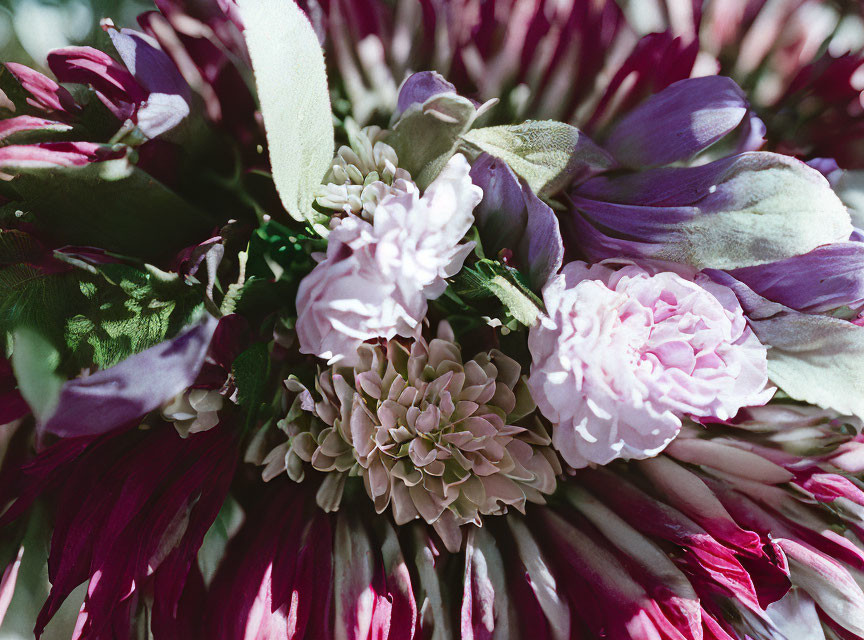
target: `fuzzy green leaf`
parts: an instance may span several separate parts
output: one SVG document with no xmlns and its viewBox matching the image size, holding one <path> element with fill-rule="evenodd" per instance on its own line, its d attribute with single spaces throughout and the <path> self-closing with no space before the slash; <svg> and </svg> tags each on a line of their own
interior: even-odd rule
<svg viewBox="0 0 864 640">
<path fill-rule="evenodd" d="M 525 179 L 531 189 L 540 197 L 547 197 L 556 193 L 578 178 L 585 179 L 596 173 L 613 167 L 615 163 L 611 156 L 576 128 L 570 125 L 553 121 L 527 121 L 521 124 L 489 127 L 472 130 L 464 135 L 463 139 L 475 147 L 506 162 L 514 172 Z"/>
<path fill-rule="evenodd" d="M 431 183 L 457 150 L 461 138 L 471 127 L 477 115 L 477 110 L 471 101 L 454 93 L 449 93 L 431 97 L 422 105 L 414 105 L 400 117 L 387 141 L 395 150 L 399 158 L 400 167 L 404 168 L 412 174 L 420 187 L 425 188 Z"/>
<path fill-rule="evenodd" d="M 451 279 L 452 292 L 458 297 L 468 301 L 496 298 L 513 318 L 527 326 L 531 326 L 535 323 L 542 308 L 542 303 L 525 283 L 524 279 L 518 271 L 493 260 L 483 259 L 470 266 L 465 266 L 455 278 Z"/>
<path fill-rule="evenodd" d="M 273 178 L 284 207 L 293 218 L 300 221 L 316 217 L 312 208 L 315 193 L 329 168 L 334 152 L 334 134 L 324 58 L 318 39 L 309 21 L 293 0 L 243 0 L 239 3 L 245 28 L 244 33 L 251 58 L 268 142 Z"/>
<path fill-rule="evenodd" d="M 839 415 L 854 415 L 864 420 L 864 369 L 860 366 L 864 358 L 864 328 L 837 318 L 802 313 L 765 299 L 731 277 L 713 276 L 734 290 L 749 320 L 749 324 L 760 341 L 768 347 L 768 378 L 790 398 L 836 411 Z"/>
</svg>

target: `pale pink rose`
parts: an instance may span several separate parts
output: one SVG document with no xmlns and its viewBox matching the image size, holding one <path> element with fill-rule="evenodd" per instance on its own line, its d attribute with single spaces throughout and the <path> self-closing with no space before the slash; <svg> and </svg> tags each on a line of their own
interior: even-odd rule
<svg viewBox="0 0 864 640">
<path fill-rule="evenodd" d="M 378 203 L 371 223 L 354 216 L 343 219 L 330 234 L 326 258 L 301 282 L 297 297 L 298 319 L 296 326 L 301 351 L 349 366 L 356 362 L 358 348 L 362 342 L 375 338 L 390 339 L 397 335 L 407 337 L 414 335 L 426 314 L 427 301 L 441 295 L 446 287 L 445 279 L 457 273 L 474 244 L 461 242 L 473 222 L 473 210 L 482 198 L 482 190 L 471 183 L 468 161 L 461 155 L 455 155 L 421 196 L 416 192 L 391 194 Z"/>
<path fill-rule="evenodd" d="M 548 315 L 529 332 L 529 346 L 533 361 L 528 385 L 542 414 L 553 423 L 553 444 L 570 465 L 579 469 L 591 463 L 605 464 L 615 459 L 643 459 L 657 455 L 679 433 L 683 416 L 732 418 L 741 407 L 764 405 L 775 391 L 767 386 L 767 352 L 750 329 L 733 292 L 702 274 L 675 265 L 676 272 L 661 270 L 672 265 L 639 267 L 630 263 L 617 271 L 603 264 L 572 263 L 546 286 L 543 296 Z"/>
</svg>

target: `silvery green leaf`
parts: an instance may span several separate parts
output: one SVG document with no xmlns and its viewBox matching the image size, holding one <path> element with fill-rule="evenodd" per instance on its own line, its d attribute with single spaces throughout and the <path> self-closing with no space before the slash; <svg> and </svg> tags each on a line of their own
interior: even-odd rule
<svg viewBox="0 0 864 640">
<path fill-rule="evenodd" d="M 487 259 L 483 259 L 471 266 L 466 266 L 450 281 L 455 294 L 467 300 L 496 297 L 512 317 L 525 326 L 534 326 L 542 310 L 542 302 L 521 280 L 520 274 L 514 269 L 504 266 L 500 262 Z"/>
<path fill-rule="evenodd" d="M 424 188 L 429 185 L 456 151 L 461 137 L 472 126 L 477 114 L 477 110 L 471 101 L 454 93 L 446 93 L 431 97 L 422 104 L 414 104 L 401 115 L 387 141 L 395 150 L 399 159 L 399 165 L 411 173 L 420 187 Z"/>
<path fill-rule="evenodd" d="M 293 0 L 241 0 L 239 4 L 245 28 L 244 33 L 252 62 L 267 138 L 274 181 L 285 209 L 298 221 L 315 218 L 312 208 L 314 193 L 328 170 L 334 154 L 334 134 L 324 58 L 317 36 L 305 15 Z"/>
<path fill-rule="evenodd" d="M 848 240 L 853 230 L 848 211 L 820 173 L 797 159 L 770 152 L 745 152 L 700 166 L 653 169 L 619 175 L 597 177 L 581 185 L 570 195 L 573 208 L 594 224 L 595 232 L 588 229 L 578 241 L 593 260 L 605 258 L 603 249 L 614 245 L 615 254 L 636 257 L 647 257 L 690 264 L 698 268 L 732 269 L 768 263 L 804 254 L 822 245 Z M 615 240 L 603 240 L 599 231 Z"/>
<path fill-rule="evenodd" d="M 748 317 L 749 323 L 759 340 L 768 347 L 768 378 L 791 398 L 848 415 L 864 418 L 864 370 L 861 365 L 864 360 L 864 328 L 847 321 L 827 316 L 801 313 L 763 298 L 727 274 L 712 272 L 711 277 L 733 289 Z"/>
<path fill-rule="evenodd" d="M 583 180 L 614 166 L 614 161 L 609 154 L 599 147 L 584 134 L 570 125 L 553 121 L 527 121 L 521 124 L 489 127 L 472 130 L 463 136 L 465 141 L 485 152 L 505 161 L 515 173 L 525 179 L 531 189 L 540 197 L 551 196 L 575 180 Z"/>
<path fill-rule="evenodd" d="M 864 171 L 860 170 L 850 170 L 848 171 L 843 171 L 833 186 L 835 191 L 843 203 L 847 206 L 854 225 L 859 228 L 864 227 Z"/>
</svg>

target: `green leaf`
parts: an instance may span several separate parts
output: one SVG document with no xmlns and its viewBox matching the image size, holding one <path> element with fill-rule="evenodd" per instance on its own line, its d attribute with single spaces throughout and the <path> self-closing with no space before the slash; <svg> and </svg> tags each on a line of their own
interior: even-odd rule
<svg viewBox="0 0 864 640">
<path fill-rule="evenodd" d="M 211 219 L 146 173 L 131 165 L 124 158 L 75 168 L 15 168 L 16 177 L 11 184 L 21 199 L 19 206 L 29 210 L 40 224 L 54 237 L 67 244 L 98 246 L 107 250 L 151 261 L 169 258 L 181 249 L 199 241 L 208 234 L 214 223 Z"/>
<path fill-rule="evenodd" d="M 210 584 L 224 555 L 228 542 L 238 530 L 243 521 L 243 511 L 240 505 L 232 496 L 228 494 L 216 518 L 204 538 L 198 553 L 197 560 L 206 584 Z"/>
<path fill-rule="evenodd" d="M 769 152 L 749 152 L 735 157 L 726 168 L 714 176 L 714 182 L 705 196 L 689 205 L 699 210 L 699 215 L 689 216 L 675 224 L 669 223 L 669 230 L 653 257 L 658 259 L 690 264 L 698 268 L 730 269 L 767 263 L 806 253 L 822 245 L 847 240 L 853 229 L 848 211 L 824 177 L 814 169 L 795 159 Z M 640 188 L 638 174 L 634 174 L 636 180 L 626 188 Z"/>
<path fill-rule="evenodd" d="M 317 264 L 311 253 L 326 251 L 326 240 L 316 236 L 312 231 L 298 232 L 274 221 L 268 221 L 255 231 L 249 243 L 249 257 L 246 270 L 247 278 L 241 289 L 236 295 L 235 310 L 245 315 L 262 316 L 279 311 L 291 316 L 296 315 L 295 302 L 299 283 Z"/>
<path fill-rule="evenodd" d="M 250 347 L 241 353 L 235 360 L 232 366 L 232 373 L 236 382 L 238 393 L 238 404 L 247 410 L 247 426 L 252 423 L 263 400 L 270 369 L 269 347 L 267 343 L 260 342 Z"/>
<path fill-rule="evenodd" d="M 540 197 L 547 197 L 555 194 L 577 178 L 585 179 L 596 173 L 612 168 L 615 163 L 611 156 L 576 128 L 564 123 L 552 121 L 529 121 L 520 124 L 489 127 L 472 130 L 463 136 L 464 140 L 479 149 L 506 162 L 514 172 L 525 179 L 531 189 Z"/>
<path fill-rule="evenodd" d="M 188 325 L 203 308 L 201 286 L 187 284 L 175 274 L 167 278 L 152 270 L 141 270 L 126 264 L 96 264 L 97 277 L 80 281 L 79 286 L 81 294 L 89 303 L 84 310 L 66 319 L 65 340 L 78 362 L 92 362 L 100 368 L 107 368 L 172 336 Z"/>
<path fill-rule="evenodd" d="M 456 277 L 451 279 L 451 291 L 457 296 L 465 300 L 481 300 L 492 297 L 496 298 L 505 308 L 511 316 L 526 326 L 533 326 L 543 308 L 542 302 L 530 289 L 519 272 L 496 261 L 483 259 L 470 266 L 465 266 Z"/>
<path fill-rule="evenodd" d="M 385 140 L 396 150 L 400 167 L 410 172 L 419 186 L 424 189 L 431 183 L 457 150 L 462 136 L 469 130 L 477 116 L 477 110 L 471 101 L 454 93 L 448 93 L 431 97 L 422 105 L 414 105 L 401 115 L 392 134 Z"/>
<path fill-rule="evenodd" d="M 9 333 L 23 327 L 39 332 L 60 354 L 61 368 L 70 375 L 90 366 L 106 368 L 175 334 L 188 324 L 202 308 L 203 293 L 200 285 L 187 283 L 174 274 L 167 274 L 147 265 L 141 268 L 126 264 L 92 264 L 65 254 L 55 253 L 57 257 L 79 268 L 69 271 L 57 271 L 56 263 L 44 262 L 33 264 L 22 262 L 0 268 L 0 334 Z M 0 266 L 3 261 L 5 232 L 0 238 Z M 20 239 L 19 248 L 28 244 Z M 48 260 L 42 255 L 40 261 Z"/>
<path fill-rule="evenodd" d="M 268 142 L 273 177 L 283 205 L 292 217 L 299 221 L 316 219 L 312 206 L 314 195 L 330 166 L 334 153 L 334 133 L 324 58 L 318 39 L 309 21 L 293 0 L 241 0 L 239 4 L 245 28 L 244 33 L 251 58 Z"/>
<path fill-rule="evenodd" d="M 51 343 L 37 331 L 27 327 L 19 327 L 13 334 L 13 342 L 12 365 L 20 392 L 32 410 L 36 418 L 40 420 L 51 416 L 58 405 L 60 391 L 65 379 L 55 373 L 60 361 L 60 355 Z"/>
</svg>

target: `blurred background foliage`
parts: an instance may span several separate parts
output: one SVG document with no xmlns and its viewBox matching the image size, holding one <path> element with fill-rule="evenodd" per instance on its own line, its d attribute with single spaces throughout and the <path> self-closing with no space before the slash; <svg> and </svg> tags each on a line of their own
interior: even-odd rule
<svg viewBox="0 0 864 640">
<path fill-rule="evenodd" d="M 153 8 L 153 0 L 0 0 L 0 60 L 19 62 L 44 68 L 47 53 L 52 49 L 72 45 L 91 45 L 104 49 L 109 39 L 98 24 L 102 18 L 111 18 L 119 26 L 136 26 L 135 18 L 142 11 Z"/>
</svg>

